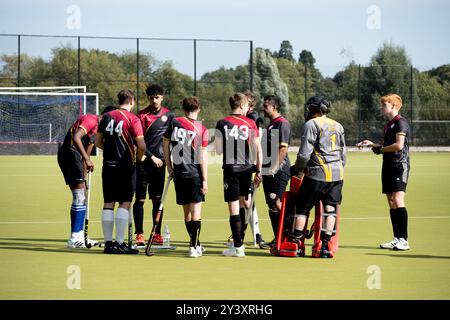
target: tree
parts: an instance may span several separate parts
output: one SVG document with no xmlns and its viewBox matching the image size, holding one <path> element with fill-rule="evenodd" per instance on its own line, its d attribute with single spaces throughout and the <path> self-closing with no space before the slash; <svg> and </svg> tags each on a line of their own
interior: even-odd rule
<svg viewBox="0 0 450 320">
<path fill-rule="evenodd" d="M 316 61 L 311 52 L 307 50 L 302 50 L 299 56 L 298 62 L 310 66 L 314 66 L 314 65 Z"/>
<path fill-rule="evenodd" d="M 280 76 L 277 65 L 271 55 L 261 48 L 255 48 L 255 54 L 254 87 L 254 91 L 257 96 L 276 95 L 280 98 L 282 112 L 286 112 L 289 107 L 289 99 L 288 88 Z"/>
<path fill-rule="evenodd" d="M 280 45 L 280 50 L 279 50 L 277 55 L 275 56 L 278 58 L 283 58 L 290 61 L 295 61 L 293 57 L 293 48 L 291 44 L 288 40 L 283 40 Z"/>
</svg>

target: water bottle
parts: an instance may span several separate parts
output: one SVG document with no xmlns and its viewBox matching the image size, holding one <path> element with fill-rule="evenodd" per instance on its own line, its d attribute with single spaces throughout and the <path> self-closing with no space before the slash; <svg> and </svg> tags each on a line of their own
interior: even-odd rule
<svg viewBox="0 0 450 320">
<path fill-rule="evenodd" d="M 163 246 L 164 248 L 168 248 L 170 245 L 170 233 L 168 225 L 166 225 L 163 233 Z"/>
</svg>

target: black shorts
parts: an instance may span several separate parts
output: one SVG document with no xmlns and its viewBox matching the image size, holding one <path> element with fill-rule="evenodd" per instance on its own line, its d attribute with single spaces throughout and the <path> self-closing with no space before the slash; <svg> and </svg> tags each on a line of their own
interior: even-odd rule
<svg viewBox="0 0 450 320">
<path fill-rule="evenodd" d="M 274 176 L 264 175 L 262 180 L 265 197 L 266 203 L 271 208 L 277 199 L 282 199 L 283 192 L 284 192 L 289 181 L 289 175 L 282 171 L 278 171 Z"/>
<path fill-rule="evenodd" d="M 343 181 L 327 182 L 317 181 L 306 177 L 305 176 L 298 192 L 296 196 L 296 202 L 297 214 L 302 213 L 308 215 L 310 211 L 318 202 L 320 200 L 324 206 L 329 205 L 334 206 L 341 203 L 342 199 L 342 193 Z"/>
<path fill-rule="evenodd" d="M 58 152 L 57 160 L 64 177 L 66 185 L 71 185 L 76 184 L 83 183 L 84 179 L 83 164 L 83 160 L 81 154 L 76 150 L 71 149 Z"/>
<path fill-rule="evenodd" d="M 133 198 L 135 186 L 135 170 L 134 166 L 126 167 L 111 167 L 103 165 L 102 174 L 103 197 L 105 203 L 117 202 L 120 203 L 127 202 L 131 202 Z"/>
<path fill-rule="evenodd" d="M 240 196 L 248 197 L 251 192 L 252 188 L 252 176 L 253 170 L 251 169 L 246 171 L 240 172 L 235 172 L 223 171 L 224 196 L 224 202 L 230 202 L 234 201 L 239 200 Z"/>
<path fill-rule="evenodd" d="M 142 200 L 146 199 L 146 195 L 148 191 L 149 199 L 153 199 L 160 198 L 163 192 L 165 180 L 165 166 L 158 168 L 149 158 L 147 161 L 141 162 L 137 161 L 136 166 L 136 199 Z"/>
<path fill-rule="evenodd" d="M 383 162 L 382 171 L 382 194 L 390 194 L 394 192 L 401 191 L 406 191 L 409 173 L 409 168 L 408 164 L 404 163 L 384 164 Z"/>
<path fill-rule="evenodd" d="M 193 177 L 189 178 L 177 177 L 175 175 L 174 181 L 176 196 L 176 203 L 179 205 L 187 205 L 185 204 L 204 202 L 205 198 L 202 192 L 201 193 L 202 183 L 200 177 Z"/>
</svg>

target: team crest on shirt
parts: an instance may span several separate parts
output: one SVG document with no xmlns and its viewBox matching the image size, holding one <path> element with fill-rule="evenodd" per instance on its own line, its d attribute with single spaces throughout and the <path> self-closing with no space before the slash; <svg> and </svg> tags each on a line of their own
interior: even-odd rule
<svg viewBox="0 0 450 320">
<path fill-rule="evenodd" d="M 273 127 L 273 125 L 272 125 L 268 127 L 268 130 L 271 130 Z"/>
<path fill-rule="evenodd" d="M 395 124 L 392 124 L 390 128 L 392 128 L 390 129 L 394 128 Z"/>
<path fill-rule="evenodd" d="M 166 122 L 168 119 L 166 115 L 162 115 L 164 116 L 161 116 L 161 121 Z"/>
<path fill-rule="evenodd" d="M 224 190 L 227 190 L 228 188 L 228 184 L 226 183 L 224 183 Z"/>
</svg>

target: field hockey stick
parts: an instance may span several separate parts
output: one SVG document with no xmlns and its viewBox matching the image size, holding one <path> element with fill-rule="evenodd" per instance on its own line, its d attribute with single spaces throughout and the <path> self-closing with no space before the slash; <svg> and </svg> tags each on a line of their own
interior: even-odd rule
<svg viewBox="0 0 450 320">
<path fill-rule="evenodd" d="M 167 178 L 167 182 L 165 184 L 162 196 L 161 197 L 161 202 L 157 213 L 155 218 L 155 222 L 152 228 L 151 233 L 149 239 L 147 243 L 145 252 L 147 256 L 151 256 L 155 253 L 151 251 L 153 239 L 154 239 L 156 228 L 158 227 L 160 220 L 161 213 L 163 209 L 163 204 L 167 194 L 170 182 L 173 178 L 169 175 Z"/>
<path fill-rule="evenodd" d="M 132 228 L 133 224 L 132 219 L 132 210 L 130 207 L 129 212 L 128 229 L 128 246 L 131 250 L 132 246 Z"/>
<path fill-rule="evenodd" d="M 89 243 L 88 238 L 88 233 L 89 213 L 89 206 L 90 198 L 91 172 L 87 172 L 88 177 L 87 180 L 83 181 L 85 182 L 85 186 L 86 200 L 85 199 L 86 207 L 86 211 L 84 227 L 84 231 L 85 245 L 87 248 L 91 248 L 91 243 Z"/>
</svg>

